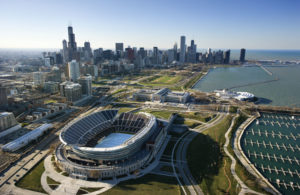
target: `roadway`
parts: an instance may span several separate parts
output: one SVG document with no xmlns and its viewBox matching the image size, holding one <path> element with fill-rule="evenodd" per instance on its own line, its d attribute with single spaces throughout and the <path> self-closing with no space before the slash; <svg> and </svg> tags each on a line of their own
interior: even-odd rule
<svg viewBox="0 0 300 195">
<path fill-rule="evenodd" d="M 193 177 L 189 169 L 186 158 L 187 150 L 189 144 L 198 134 L 222 121 L 226 115 L 224 114 L 220 114 L 217 119 L 214 120 L 210 123 L 206 123 L 205 125 L 198 129 L 192 129 L 183 134 L 177 141 L 174 146 L 173 148 L 172 155 L 172 163 L 174 174 L 179 182 L 179 184 L 183 190 L 184 194 L 187 194 L 185 189 L 183 185 L 184 184 L 189 191 L 189 193 L 193 195 L 198 194 L 204 194 L 199 185 Z M 175 168 L 176 166 L 177 168 L 180 176 L 183 182 L 184 183 L 182 184 L 181 183 Z M 174 155 L 176 149 L 176 160 Z M 175 160 L 176 164 L 175 166 L 174 162 Z"/>
</svg>

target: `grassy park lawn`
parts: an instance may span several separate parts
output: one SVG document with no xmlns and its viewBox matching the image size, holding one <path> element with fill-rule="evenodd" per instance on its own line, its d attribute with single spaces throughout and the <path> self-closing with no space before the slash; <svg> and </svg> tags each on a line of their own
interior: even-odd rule
<svg viewBox="0 0 300 195">
<path fill-rule="evenodd" d="M 178 117 L 174 120 L 174 124 L 179 124 L 188 126 L 190 128 L 194 128 L 202 124 L 198 122 L 196 122 L 192 120 L 187 119 L 187 118 Z"/>
<path fill-rule="evenodd" d="M 30 190 L 39 192 L 46 193 L 43 189 L 41 185 L 41 178 L 42 174 L 45 170 L 44 165 L 44 160 L 42 160 L 31 170 L 22 178 L 16 183 L 16 186 L 22 188 L 24 188 Z"/>
<path fill-rule="evenodd" d="M 44 101 L 44 104 L 53 103 L 57 103 L 57 100 L 49 99 L 48 99 Z"/>
<path fill-rule="evenodd" d="M 186 89 L 188 89 L 192 87 L 203 75 L 204 74 L 200 72 L 200 73 L 193 77 L 187 82 L 185 83 L 183 87 Z"/>
<path fill-rule="evenodd" d="M 180 81 L 182 78 L 183 77 L 178 75 L 173 76 L 165 75 L 160 76 L 156 75 L 155 76 L 148 78 L 142 81 L 141 84 L 151 86 L 158 86 L 173 85 Z"/>
<path fill-rule="evenodd" d="M 119 114 L 125 112 L 131 111 L 132 110 L 136 108 L 128 107 L 121 107 L 118 112 Z"/>
<path fill-rule="evenodd" d="M 185 112 L 183 113 L 178 113 L 178 116 L 191 119 L 197 120 L 203 122 L 207 122 L 209 121 L 217 115 L 209 114 L 209 113 L 193 112 Z"/>
<path fill-rule="evenodd" d="M 231 174 L 230 169 L 231 159 L 224 154 L 223 147 L 225 140 L 224 134 L 228 129 L 231 123 L 232 116 L 226 116 L 221 122 L 203 132 L 203 134 L 198 134 L 195 138 L 190 144 L 188 148 L 187 159 L 190 170 L 194 177 L 201 187 L 205 194 L 237 194 L 239 190 L 235 188 L 237 183 Z"/>
<path fill-rule="evenodd" d="M 58 182 L 47 176 L 47 183 L 50 184 L 54 184 L 58 185 L 61 183 L 59 182 Z"/>
<path fill-rule="evenodd" d="M 162 110 L 162 111 L 157 110 L 145 109 L 140 111 L 142 112 L 146 112 L 152 114 L 158 118 L 167 119 L 165 120 L 169 119 L 169 118 L 173 112 L 169 111 Z"/>
<path fill-rule="evenodd" d="M 178 185 L 175 177 L 170 177 L 158 175 L 149 174 L 137 179 L 133 179 L 119 183 L 118 185 L 107 191 L 102 194 L 107 195 L 113 194 L 124 195 L 138 195 L 142 194 L 147 195 L 161 195 L 170 194 L 174 195 L 179 194 L 181 193 L 179 185 Z"/>
<path fill-rule="evenodd" d="M 49 186 L 52 190 L 55 190 L 61 183 L 56 181 L 51 178 L 47 176 L 47 182 Z"/>
<path fill-rule="evenodd" d="M 77 195 L 86 194 L 94 192 L 99 190 L 103 188 L 87 188 L 81 187 L 76 194 Z"/>
</svg>

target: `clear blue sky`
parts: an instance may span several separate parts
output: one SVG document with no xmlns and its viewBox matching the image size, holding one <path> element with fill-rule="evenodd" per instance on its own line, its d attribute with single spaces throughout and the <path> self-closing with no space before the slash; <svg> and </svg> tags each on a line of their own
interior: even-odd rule
<svg viewBox="0 0 300 195">
<path fill-rule="evenodd" d="M 248 49 L 300 49 L 300 1 L 296 0 L 96 0 L 0 0 L 0 48 L 62 48 L 61 39 L 67 39 L 67 26 L 71 23 L 74 29 L 77 45 L 82 46 L 84 41 L 90 41 L 93 48 L 114 48 L 115 42 L 124 42 L 125 45 L 150 48 L 157 46 L 161 48 L 171 48 L 175 42 L 179 42 L 180 35 L 186 35 L 188 45 L 193 38 L 199 48 L 229 48 L 233 49 L 244 47 Z"/>
</svg>

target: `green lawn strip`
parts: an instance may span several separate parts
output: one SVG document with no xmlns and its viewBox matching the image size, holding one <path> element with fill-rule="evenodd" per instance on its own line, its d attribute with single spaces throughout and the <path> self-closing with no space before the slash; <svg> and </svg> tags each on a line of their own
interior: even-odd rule
<svg viewBox="0 0 300 195">
<path fill-rule="evenodd" d="M 181 85 L 176 85 L 168 87 L 170 90 L 175 91 L 183 91 L 183 89 Z"/>
<path fill-rule="evenodd" d="M 157 110 L 145 109 L 140 111 L 141 112 L 146 112 L 152 114 L 157 117 L 159 118 L 168 119 L 169 119 L 169 118 L 173 112 L 169 111 L 161 110 L 163 111 Z"/>
<path fill-rule="evenodd" d="M 69 174 L 67 172 L 64 172 L 60 173 L 64 176 L 67 176 L 68 178 Z"/>
<path fill-rule="evenodd" d="M 134 195 L 146 194 L 149 195 L 160 195 L 171 194 L 173 195 L 180 194 L 180 188 L 177 182 L 176 178 L 158 175 L 149 174 L 140 178 L 128 180 L 120 183 L 116 186 L 109 190 L 103 193 L 105 195 L 111 195 L 109 194 L 116 195 L 114 194 L 123 195 L 129 195 L 127 194 Z"/>
<path fill-rule="evenodd" d="M 203 132 L 203 134 L 210 136 L 214 141 L 218 142 L 220 146 L 223 146 L 225 142 L 225 136 L 224 136 L 230 126 L 231 122 L 232 116 L 228 115 L 222 121 L 216 125 L 212 127 L 211 127 Z"/>
<path fill-rule="evenodd" d="M 123 107 L 119 109 L 118 113 L 120 114 L 121 113 L 130 111 L 135 109 L 137 108 L 127 107 Z"/>
<path fill-rule="evenodd" d="M 214 115 L 212 114 L 197 112 L 182 112 L 177 114 L 179 115 L 177 116 L 185 117 L 183 118 L 188 118 L 196 120 L 203 122 L 209 122 L 213 117 L 214 119 Z"/>
<path fill-rule="evenodd" d="M 236 182 L 231 174 L 230 169 L 231 159 L 224 154 L 223 147 L 225 140 L 224 134 L 228 129 L 231 123 L 232 116 L 226 116 L 220 123 L 208 129 L 202 134 L 198 134 L 190 144 L 188 148 L 187 158 L 189 167 L 194 177 L 204 192 L 210 194 L 225 194 L 227 191 L 229 189 L 229 194 L 237 194 L 236 190 Z"/>
<path fill-rule="evenodd" d="M 47 176 L 47 183 L 50 184 L 54 184 L 58 185 L 62 183 L 58 182 Z"/>
<path fill-rule="evenodd" d="M 182 78 L 183 77 L 178 75 L 178 76 L 161 75 L 155 75 L 155 76 L 142 80 L 140 84 L 148 86 L 160 86 L 169 85 L 173 85 L 179 82 Z"/>
<path fill-rule="evenodd" d="M 42 187 L 41 182 L 41 178 L 42 174 L 45 170 L 44 165 L 44 160 L 42 160 L 34 166 L 29 172 L 16 183 L 16 186 L 22 188 L 30 190 L 39 192 L 46 193 Z"/>
<path fill-rule="evenodd" d="M 48 99 L 44 101 L 44 104 L 53 103 L 57 103 L 57 100 L 49 99 Z"/>
<path fill-rule="evenodd" d="M 111 92 L 111 96 L 115 95 L 119 93 L 127 91 L 127 89 L 119 89 L 117 90 L 112 93 Z"/>
<path fill-rule="evenodd" d="M 203 74 L 201 71 L 200 73 L 190 79 L 189 81 L 185 83 L 183 87 L 185 88 L 183 89 L 188 89 L 192 87 L 203 75 Z"/>
<path fill-rule="evenodd" d="M 180 124 L 188 126 L 190 128 L 194 128 L 200 125 L 201 125 L 201 123 L 193 121 L 194 120 L 190 120 L 186 118 L 177 118 L 174 120 L 174 124 Z"/>
<path fill-rule="evenodd" d="M 81 187 L 76 194 L 77 195 L 86 194 L 94 192 L 99 190 L 103 188 L 99 187 L 101 188 L 89 188 Z"/>
</svg>

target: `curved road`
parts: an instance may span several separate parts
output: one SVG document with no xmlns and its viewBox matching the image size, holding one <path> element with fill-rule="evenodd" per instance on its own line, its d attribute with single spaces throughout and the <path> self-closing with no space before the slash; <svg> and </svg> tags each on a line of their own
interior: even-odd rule
<svg viewBox="0 0 300 195">
<path fill-rule="evenodd" d="M 204 194 L 199 185 L 193 177 L 191 173 L 187 164 L 186 156 L 187 150 L 189 144 L 193 139 L 195 137 L 200 133 L 209 128 L 215 125 L 221 121 L 223 120 L 226 115 L 224 114 L 220 114 L 217 119 L 216 119 L 210 123 L 205 124 L 205 125 L 198 129 L 191 129 L 185 133 L 178 139 L 173 148 L 172 153 L 172 165 L 174 173 L 178 181 L 180 186 L 185 194 L 187 194 L 185 189 L 183 185 L 188 189 L 190 194 L 194 195 L 197 194 Z M 176 171 L 175 167 L 177 167 L 179 174 L 179 176 L 178 175 Z M 174 155 L 177 147 L 176 156 L 176 160 L 174 156 Z M 180 176 L 183 183 L 183 184 L 180 181 L 179 177 Z M 175 166 L 174 162 L 175 160 L 176 164 Z"/>
</svg>

